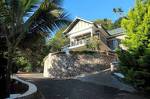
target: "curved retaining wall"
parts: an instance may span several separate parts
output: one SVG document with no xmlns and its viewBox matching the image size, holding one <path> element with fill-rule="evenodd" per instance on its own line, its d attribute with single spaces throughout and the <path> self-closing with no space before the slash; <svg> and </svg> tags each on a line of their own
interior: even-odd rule
<svg viewBox="0 0 150 99">
<path fill-rule="evenodd" d="M 84 53 L 80 53 L 74 52 L 68 55 L 64 53 L 50 53 L 44 60 L 44 77 L 59 78 L 65 78 L 76 76 L 81 74 L 90 73 L 94 72 L 99 71 L 110 68 L 110 63 L 112 62 L 116 59 L 114 55 L 110 55 L 102 53 Z"/>
</svg>

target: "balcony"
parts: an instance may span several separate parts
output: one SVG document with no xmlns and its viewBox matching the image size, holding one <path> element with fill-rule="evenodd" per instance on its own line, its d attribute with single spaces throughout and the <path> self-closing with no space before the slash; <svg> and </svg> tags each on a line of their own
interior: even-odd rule
<svg viewBox="0 0 150 99">
<path fill-rule="evenodd" d="M 71 42 L 69 49 L 80 47 L 85 46 L 89 40 L 90 39 L 81 39 L 83 40 L 79 40 L 77 41 Z"/>
</svg>

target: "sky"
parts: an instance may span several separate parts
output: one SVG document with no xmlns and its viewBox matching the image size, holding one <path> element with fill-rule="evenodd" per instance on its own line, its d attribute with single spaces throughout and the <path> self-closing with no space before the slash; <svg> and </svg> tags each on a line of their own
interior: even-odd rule
<svg viewBox="0 0 150 99">
<path fill-rule="evenodd" d="M 92 21 L 92 20 L 99 19 L 103 19 L 105 18 L 112 19 L 112 21 L 114 21 L 119 18 L 119 15 L 113 13 L 113 8 L 122 8 L 122 9 L 126 15 L 129 10 L 129 9 L 133 8 L 135 0 L 64 0 L 64 2 L 63 6 L 65 9 L 70 15 L 71 19 L 74 19 L 75 17 L 79 17 L 84 19 Z"/>
</svg>

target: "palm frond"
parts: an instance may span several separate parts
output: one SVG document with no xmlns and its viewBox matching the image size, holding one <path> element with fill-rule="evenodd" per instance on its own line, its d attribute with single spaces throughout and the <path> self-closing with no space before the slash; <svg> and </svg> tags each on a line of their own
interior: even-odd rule
<svg viewBox="0 0 150 99">
<path fill-rule="evenodd" d="M 25 12 L 32 8 L 32 6 L 34 6 L 37 2 L 38 4 L 39 0 L 21 0 L 22 4 L 23 7 Z"/>
<path fill-rule="evenodd" d="M 49 31 L 47 30 L 53 31 L 57 28 L 61 26 L 70 23 L 68 22 L 69 20 L 68 15 L 62 11 L 64 10 L 59 6 L 56 4 L 61 4 L 58 2 L 62 0 L 54 0 L 50 2 L 50 0 L 44 0 L 46 1 L 42 3 L 39 9 L 39 11 L 38 9 L 30 19 L 29 21 L 32 23 L 30 23 L 31 31 L 33 30 L 36 31 L 34 30 L 39 30 L 40 32 L 44 30 L 45 31 Z"/>
</svg>

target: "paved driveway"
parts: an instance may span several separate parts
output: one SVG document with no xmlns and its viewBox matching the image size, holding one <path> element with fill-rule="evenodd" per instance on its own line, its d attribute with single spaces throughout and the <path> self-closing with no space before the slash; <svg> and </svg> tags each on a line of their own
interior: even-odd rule
<svg viewBox="0 0 150 99">
<path fill-rule="evenodd" d="M 133 94 L 123 91 L 118 90 L 120 89 L 109 87 L 102 85 L 94 83 L 83 81 L 76 79 L 59 79 L 59 80 L 47 78 L 43 78 L 42 75 L 43 74 L 21 74 L 23 75 L 19 75 L 19 76 L 36 84 L 43 95 L 44 95 L 45 99 L 146 99 L 146 98 Z"/>
</svg>

